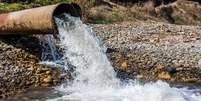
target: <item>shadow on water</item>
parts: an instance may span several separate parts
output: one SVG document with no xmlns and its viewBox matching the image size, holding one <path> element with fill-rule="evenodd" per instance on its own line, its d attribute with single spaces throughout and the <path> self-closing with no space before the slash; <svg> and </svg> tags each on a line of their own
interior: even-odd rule
<svg viewBox="0 0 201 101">
<path fill-rule="evenodd" d="M 45 100 L 57 97 L 60 97 L 64 94 L 60 93 L 62 92 L 56 91 L 52 88 L 33 88 L 35 89 L 30 89 L 23 93 L 19 94 L 18 94 L 15 96 L 13 96 L 3 99 L 3 101 L 45 101 Z"/>
</svg>

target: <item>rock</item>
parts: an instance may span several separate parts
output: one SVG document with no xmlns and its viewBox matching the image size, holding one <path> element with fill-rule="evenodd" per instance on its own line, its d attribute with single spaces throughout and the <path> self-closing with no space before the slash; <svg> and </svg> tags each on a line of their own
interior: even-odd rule
<svg viewBox="0 0 201 101">
<path fill-rule="evenodd" d="M 121 65 L 121 69 L 125 71 L 129 70 L 128 69 L 128 61 L 124 61 Z"/>
<path fill-rule="evenodd" d="M 50 74 L 51 72 L 50 71 L 46 71 L 46 74 Z"/>
<path fill-rule="evenodd" d="M 181 79 L 185 82 L 189 82 L 193 83 L 197 81 L 199 81 L 195 78 L 183 78 Z"/>
<path fill-rule="evenodd" d="M 198 62 L 198 66 L 201 67 L 201 58 Z"/>
<path fill-rule="evenodd" d="M 160 72 L 162 73 L 158 74 L 158 77 L 159 79 L 170 80 L 171 78 L 170 74 L 167 72 Z"/>
<path fill-rule="evenodd" d="M 143 75 L 138 75 L 137 74 L 136 79 L 142 79 L 143 77 Z"/>
<path fill-rule="evenodd" d="M 32 71 L 34 70 L 34 67 L 32 66 L 28 68 L 27 69 L 27 70 Z"/>
<path fill-rule="evenodd" d="M 42 68 L 39 66 L 38 65 L 36 72 L 37 73 L 41 73 L 42 72 Z"/>
<path fill-rule="evenodd" d="M 116 50 L 111 48 L 107 48 L 106 53 L 110 53 L 118 51 Z"/>
<path fill-rule="evenodd" d="M 40 84 L 44 87 L 48 87 L 52 85 L 48 83 L 43 83 L 45 84 Z"/>
<path fill-rule="evenodd" d="M 40 70 L 44 72 L 49 71 L 49 68 L 48 67 L 44 67 Z"/>
<path fill-rule="evenodd" d="M 52 77 L 50 76 L 49 76 L 44 79 L 42 80 L 46 83 L 52 83 L 53 81 Z"/>
<path fill-rule="evenodd" d="M 156 68 L 159 70 L 162 70 L 165 66 L 161 64 L 159 64 L 159 66 L 158 64 Z"/>
<path fill-rule="evenodd" d="M 185 61 L 183 60 L 179 60 L 179 64 L 184 64 Z"/>
<path fill-rule="evenodd" d="M 181 67 L 177 67 L 176 70 L 176 71 L 180 71 L 185 70 Z"/>
<path fill-rule="evenodd" d="M 176 68 L 171 66 L 169 66 L 165 68 L 166 71 L 172 74 L 177 72 Z"/>
</svg>

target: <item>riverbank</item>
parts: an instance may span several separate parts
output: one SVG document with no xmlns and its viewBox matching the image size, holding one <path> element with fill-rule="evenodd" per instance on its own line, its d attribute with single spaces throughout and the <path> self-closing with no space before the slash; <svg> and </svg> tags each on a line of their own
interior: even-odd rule
<svg viewBox="0 0 201 101">
<path fill-rule="evenodd" d="M 200 100 L 200 86 L 195 86 L 199 83 L 199 78 L 197 78 L 197 81 L 188 86 L 188 82 L 193 82 L 191 81 L 185 81 L 184 86 L 178 83 L 173 83 L 176 85 L 169 84 L 161 81 L 153 81 L 155 69 L 159 74 L 161 70 L 166 76 L 172 74 L 186 75 L 186 78 L 191 77 L 196 77 L 197 74 L 186 74 L 185 70 L 186 71 L 190 71 L 193 73 L 198 73 L 193 71 L 194 67 L 174 67 L 168 64 L 168 67 L 162 67 L 162 63 L 165 65 L 170 62 L 166 62 L 167 54 L 174 56 L 176 53 L 169 51 L 169 49 L 182 54 L 191 54 L 188 50 L 188 43 L 184 46 L 179 45 L 179 48 L 171 48 L 174 46 L 180 44 L 184 42 L 182 38 L 178 36 L 174 36 L 175 34 L 181 35 L 191 33 L 191 35 L 194 31 L 199 32 L 200 27 L 192 26 L 180 26 L 163 23 L 153 22 L 136 22 L 134 23 L 124 23 L 113 25 L 94 25 L 95 31 L 103 31 L 100 33 L 97 32 L 100 38 L 102 36 L 102 40 L 106 37 L 107 38 L 103 42 L 111 48 L 107 50 L 108 56 L 111 59 L 119 78 L 124 81 L 121 82 L 117 79 L 112 67 L 110 66 L 109 61 L 105 58 L 105 54 L 96 49 L 98 47 L 97 40 L 92 40 L 95 38 L 87 34 L 91 34 L 93 33 L 83 32 L 86 30 L 85 27 L 80 29 L 76 27 L 76 31 L 72 34 L 62 30 L 60 32 L 61 35 L 67 35 L 63 37 L 65 40 L 61 39 L 63 43 L 61 44 L 67 47 L 71 47 L 71 45 L 76 45 L 69 49 L 64 48 L 65 53 L 63 53 L 65 58 L 70 58 L 73 65 L 76 65 L 75 74 L 71 76 L 75 78 L 70 86 L 68 81 L 59 86 L 54 86 L 53 88 L 47 89 L 42 88 L 37 90 L 33 90 L 29 89 L 26 93 L 22 94 L 18 94 L 13 97 L 9 97 L 4 101 L 13 99 L 34 100 L 50 99 L 53 100 L 84 100 L 89 101 L 100 100 L 97 97 L 104 101 L 111 100 L 121 100 L 125 99 L 134 100 L 139 98 L 144 101 L 150 99 L 153 101 L 155 101 L 157 97 L 161 97 L 160 101 L 164 99 L 169 101 L 178 100 L 184 101 L 185 99 L 194 100 Z M 137 75 L 133 75 L 131 74 L 140 73 L 145 77 L 151 77 L 144 79 L 152 81 L 144 81 L 140 82 L 142 78 Z M 188 60 L 187 55 L 181 56 L 176 54 L 177 59 L 186 58 L 184 59 Z M 138 78 L 138 80 L 130 81 L 126 81 L 128 77 L 133 78 Z M 150 68 L 149 65 L 155 62 L 160 64 L 160 68 L 155 66 L 154 63 Z M 171 80 L 175 82 L 173 76 L 171 76 L 173 79 L 168 80 L 166 77 L 167 82 Z M 155 32 L 160 32 L 160 38 L 156 38 L 157 37 L 158 33 Z M 140 97 L 145 95 L 149 96 L 142 99 Z M 154 47 L 154 43 L 159 45 L 160 47 Z M 196 49 L 200 50 L 199 47 L 190 52 L 198 51 Z M 136 32 L 138 36 L 144 36 L 142 37 L 132 37 L 136 35 Z M 138 46 L 134 48 L 131 46 L 138 44 Z M 183 30 L 188 30 L 183 33 L 179 33 Z M 158 40 L 151 41 L 149 41 L 155 38 Z M 129 58 L 123 58 L 122 60 L 122 55 Z M 161 32 L 167 32 L 171 32 L 166 34 Z M 110 35 L 113 37 L 107 37 L 107 35 Z M 165 51 L 159 48 L 163 48 L 167 51 Z M 178 70 L 181 70 L 185 72 L 179 72 Z M 149 29 L 152 25 L 154 28 Z M 167 46 L 165 49 L 162 45 Z M 141 55 L 146 53 L 146 56 Z M 143 64 L 137 67 L 140 63 Z M 156 61 L 152 60 L 154 57 Z M 135 24 L 138 27 L 134 27 Z M 102 29 L 96 29 L 97 27 Z M 101 34 L 106 34 L 106 35 L 99 35 Z M 172 41 L 173 38 L 176 41 Z M 139 63 L 135 61 L 141 61 Z M 181 40 L 176 40 L 178 38 Z M 162 35 L 165 34 L 165 37 Z M 142 43 L 138 43 L 142 41 Z M 169 31 L 165 30 L 168 29 Z M 149 57 L 147 56 L 152 55 Z M 160 94 L 156 93 L 159 92 Z"/>
<path fill-rule="evenodd" d="M 123 79 L 127 78 L 145 80 L 165 80 L 173 82 L 190 82 L 201 83 L 201 44 L 200 46 L 201 38 L 201 26 L 190 26 L 169 24 L 160 22 L 143 22 L 139 21 L 137 22 L 126 22 L 115 24 L 92 24 L 90 25 L 97 34 L 98 37 L 102 40 L 104 45 L 108 48 L 106 52 L 119 77 Z M 1 97 L 4 97 L 15 94 L 18 92 L 24 91 L 29 88 L 46 87 L 56 85 L 60 83 L 64 79 L 69 79 L 69 73 L 64 73 L 68 75 L 64 77 L 63 73 L 65 72 L 57 67 L 53 67 L 39 64 L 42 54 L 44 48 L 40 42 L 41 39 L 40 36 L 5 36 L 1 37 L 0 44 L 1 53 L 0 72 L 1 80 L 0 84 L 1 88 Z"/>
</svg>

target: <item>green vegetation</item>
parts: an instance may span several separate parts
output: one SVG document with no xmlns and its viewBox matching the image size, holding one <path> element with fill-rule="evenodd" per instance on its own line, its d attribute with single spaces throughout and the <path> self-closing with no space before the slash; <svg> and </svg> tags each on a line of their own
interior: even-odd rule
<svg viewBox="0 0 201 101">
<path fill-rule="evenodd" d="M 7 12 L 20 10 L 24 9 L 37 7 L 46 5 L 55 4 L 61 2 L 65 2 L 69 3 L 72 2 L 76 2 L 79 0 L 0 0 L 0 13 L 4 13 Z"/>
<path fill-rule="evenodd" d="M 180 16 L 174 16 L 173 18 L 175 22 L 173 23 L 177 24 L 181 24 L 188 23 L 184 21 L 186 20 Z"/>
<path fill-rule="evenodd" d="M 74 2 L 78 0 L 0 0 L 0 2 L 5 3 L 21 3 L 28 4 L 32 3 L 44 5 L 56 3 L 61 2 Z"/>
<path fill-rule="evenodd" d="M 69 2 L 67 3 L 72 2 L 76 2 L 78 0 L 27 0 L 32 2 L 31 3 L 43 5 L 48 5 L 57 3 L 62 2 Z"/>
<path fill-rule="evenodd" d="M 90 18 L 89 21 L 90 23 L 101 24 L 105 24 L 119 22 L 121 22 L 125 19 L 123 17 L 116 12 L 114 12 L 111 14 L 112 15 L 108 17 L 104 15 L 101 15 L 100 13 L 95 16 Z"/>
<path fill-rule="evenodd" d="M 16 3 L 13 3 L 9 4 L 5 4 L 0 7 L 0 12 L 3 13 L 4 12 L 15 11 L 23 9 L 25 9 L 25 7 L 21 4 Z"/>
</svg>

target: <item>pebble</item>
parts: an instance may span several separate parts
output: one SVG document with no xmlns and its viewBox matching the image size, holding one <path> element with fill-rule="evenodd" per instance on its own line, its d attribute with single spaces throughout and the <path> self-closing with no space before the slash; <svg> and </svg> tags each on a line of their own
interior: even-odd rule
<svg viewBox="0 0 201 101">
<path fill-rule="evenodd" d="M 50 74 L 51 72 L 50 71 L 46 71 L 46 74 Z"/>
<path fill-rule="evenodd" d="M 158 76 L 158 78 L 166 80 L 170 80 L 171 78 L 170 74 L 167 72 L 161 72 Z"/>
<path fill-rule="evenodd" d="M 129 62 L 125 61 L 121 64 L 121 69 L 125 71 L 129 70 L 128 69 L 128 63 Z"/>
<path fill-rule="evenodd" d="M 166 71 L 172 74 L 177 72 L 177 69 L 174 67 L 169 66 L 165 68 Z"/>
<path fill-rule="evenodd" d="M 49 76 L 46 78 L 42 80 L 46 83 L 52 83 L 53 80 L 51 76 Z"/>
<path fill-rule="evenodd" d="M 201 67 L 201 58 L 198 62 L 198 66 Z"/>
</svg>

